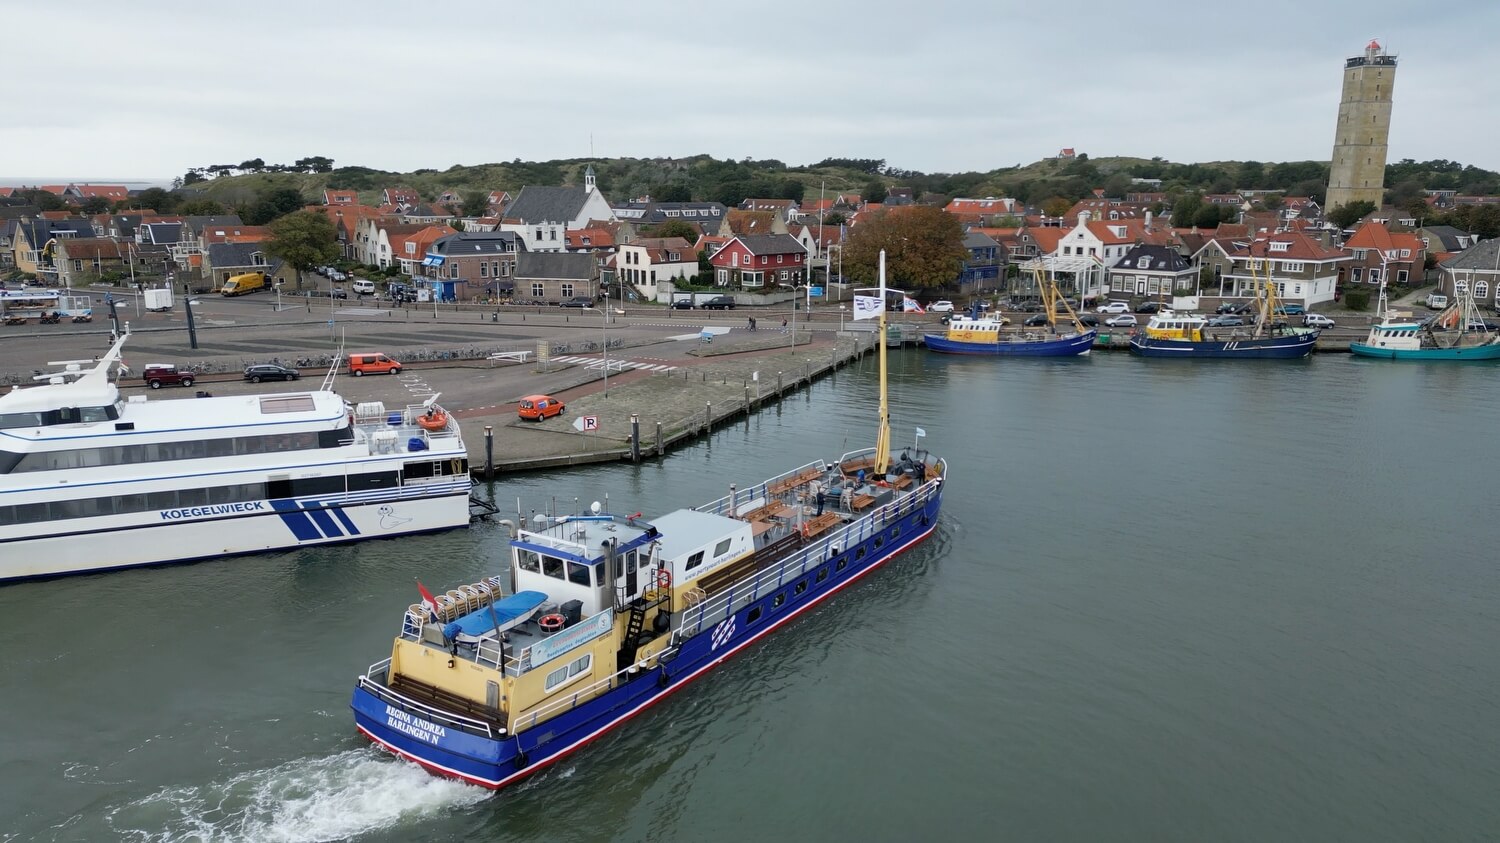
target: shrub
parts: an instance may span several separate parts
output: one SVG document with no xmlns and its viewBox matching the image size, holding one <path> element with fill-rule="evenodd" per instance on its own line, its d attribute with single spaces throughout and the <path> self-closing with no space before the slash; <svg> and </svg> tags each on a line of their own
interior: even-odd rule
<svg viewBox="0 0 1500 843">
<path fill-rule="evenodd" d="M 1363 311 L 1368 309 L 1370 301 L 1370 292 L 1366 290 L 1352 290 L 1345 294 L 1343 301 L 1346 307 L 1351 310 L 1359 311 Z"/>
</svg>

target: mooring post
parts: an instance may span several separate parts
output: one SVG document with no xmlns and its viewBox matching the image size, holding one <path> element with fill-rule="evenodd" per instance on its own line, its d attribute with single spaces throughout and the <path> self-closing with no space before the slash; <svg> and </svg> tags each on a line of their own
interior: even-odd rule
<svg viewBox="0 0 1500 843">
<path fill-rule="evenodd" d="M 706 433 L 711 431 L 712 416 L 711 411 L 711 402 L 705 402 L 705 424 L 704 429 Z"/>
<path fill-rule="evenodd" d="M 778 370 L 777 377 L 777 394 L 778 400 L 783 391 L 783 373 Z"/>
<path fill-rule="evenodd" d="M 659 420 L 656 424 L 655 445 L 655 455 L 659 458 L 663 455 L 664 449 L 662 435 L 662 424 Z"/>
<path fill-rule="evenodd" d="M 632 413 L 630 417 L 631 421 L 631 456 L 632 462 L 639 462 L 640 458 L 639 437 L 639 414 Z"/>
<path fill-rule="evenodd" d="M 484 425 L 485 451 L 485 463 L 484 472 L 486 479 L 493 479 L 493 425 Z"/>
</svg>

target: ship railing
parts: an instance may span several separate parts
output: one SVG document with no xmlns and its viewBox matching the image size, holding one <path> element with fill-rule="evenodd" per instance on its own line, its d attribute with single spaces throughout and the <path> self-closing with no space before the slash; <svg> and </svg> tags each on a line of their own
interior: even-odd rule
<svg viewBox="0 0 1500 843">
<path fill-rule="evenodd" d="M 941 480 L 935 477 L 909 493 L 887 503 L 846 525 L 841 529 L 787 557 L 782 563 L 748 574 L 717 596 L 682 611 L 678 635 L 688 639 L 703 631 L 705 624 L 710 626 L 730 617 L 736 612 L 760 599 L 767 593 L 778 589 L 826 563 L 894 523 L 923 508 L 937 492 Z"/>
<path fill-rule="evenodd" d="M 811 469 L 820 471 L 824 470 L 825 463 L 820 460 L 811 462 L 770 478 L 764 482 L 735 493 L 733 506 L 739 506 L 763 498 L 768 500 L 775 494 L 769 490 L 776 487 L 778 483 L 789 480 Z M 713 514 L 732 515 L 731 497 L 727 495 L 697 507 L 696 511 Z"/>
<path fill-rule="evenodd" d="M 504 733 L 485 721 L 451 713 L 412 699 L 391 689 L 374 677 L 388 678 L 391 659 L 387 658 L 370 666 L 358 680 L 359 686 L 387 704 L 420 716 L 428 720 L 465 731 L 478 733 L 491 738 Z"/>
<path fill-rule="evenodd" d="M 572 709 L 623 683 L 626 676 L 637 672 L 645 667 L 644 663 L 631 666 L 575 690 L 566 696 L 526 713 L 512 724 L 512 731 L 518 732 L 531 728 L 560 712 Z M 670 648 L 656 657 L 668 656 L 674 652 L 676 648 Z"/>
</svg>

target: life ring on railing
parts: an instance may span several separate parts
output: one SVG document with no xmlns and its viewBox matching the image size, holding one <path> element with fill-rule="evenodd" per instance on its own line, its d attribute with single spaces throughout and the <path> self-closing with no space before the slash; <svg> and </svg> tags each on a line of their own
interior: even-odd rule
<svg viewBox="0 0 1500 843">
<path fill-rule="evenodd" d="M 542 616 L 537 622 L 542 631 L 548 633 L 554 633 L 561 630 L 564 626 L 566 621 L 563 615 L 555 613 Z"/>
<path fill-rule="evenodd" d="M 663 568 L 658 571 L 656 582 L 659 589 L 665 590 L 669 591 L 672 587 L 672 577 L 671 572 L 667 569 Z"/>
</svg>

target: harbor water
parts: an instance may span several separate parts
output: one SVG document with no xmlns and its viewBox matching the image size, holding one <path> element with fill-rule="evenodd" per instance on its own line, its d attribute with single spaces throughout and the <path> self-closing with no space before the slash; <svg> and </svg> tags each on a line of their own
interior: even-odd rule
<svg viewBox="0 0 1500 843">
<path fill-rule="evenodd" d="M 1479 840 L 1500 834 L 1500 673 L 1494 420 L 1500 415 L 1499 368 L 1403 364 L 1330 356 L 1292 363 L 1147 361 L 1113 353 L 1072 360 L 968 360 L 908 351 L 892 356 L 893 444 L 910 445 L 916 426 L 952 466 L 940 528 L 932 539 L 561 764 L 500 794 L 434 778 L 370 747 L 355 735 L 347 705 L 355 675 L 384 657 L 417 585 L 447 588 L 501 570 L 508 555 L 499 525 L 428 537 L 17 585 L 0 589 L 0 841 L 827 840 Z M 792 465 L 868 444 L 877 397 L 872 357 L 662 460 L 503 479 L 492 488 L 502 512 L 584 508 L 607 495 L 612 512 L 655 514 L 710 499 Z"/>
</svg>

